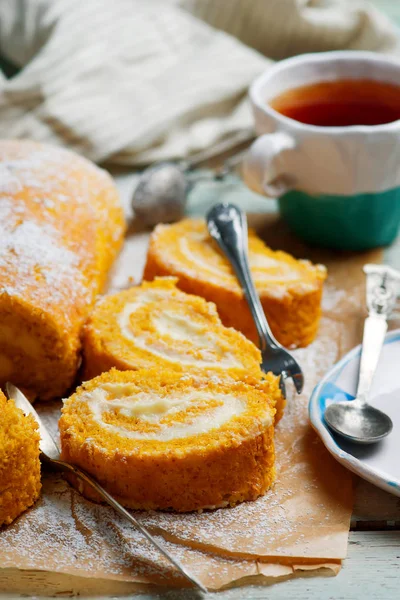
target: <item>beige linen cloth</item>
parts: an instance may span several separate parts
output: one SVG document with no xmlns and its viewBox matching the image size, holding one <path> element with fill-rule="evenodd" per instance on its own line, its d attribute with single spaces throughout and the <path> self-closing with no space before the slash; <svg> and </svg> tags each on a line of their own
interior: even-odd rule
<svg viewBox="0 0 400 600">
<path fill-rule="evenodd" d="M 117 164 L 138 165 L 160 159 L 182 157 L 213 144 L 251 126 L 252 118 L 246 95 L 250 82 L 274 60 L 305 52 L 347 48 L 396 53 L 400 47 L 396 30 L 387 19 L 366 2 L 351 0 L 0 0 L 0 53 L 21 68 L 20 73 L 9 80 L 0 74 L 0 137 L 27 138 L 68 146 L 95 161 Z"/>
</svg>

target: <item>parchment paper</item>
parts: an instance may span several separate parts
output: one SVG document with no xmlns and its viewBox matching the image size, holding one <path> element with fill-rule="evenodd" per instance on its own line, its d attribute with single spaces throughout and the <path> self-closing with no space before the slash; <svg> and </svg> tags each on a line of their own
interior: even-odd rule
<svg viewBox="0 0 400 600">
<path fill-rule="evenodd" d="M 323 374 L 346 352 L 360 341 L 364 306 L 364 277 L 361 269 L 364 262 L 380 262 L 380 252 L 352 255 L 315 252 L 312 256 L 285 234 L 285 230 L 274 225 L 263 230 L 268 243 L 327 264 L 330 273 L 323 302 L 324 314 L 317 340 L 308 348 L 294 351 L 305 372 L 306 384 L 303 396 L 290 399 L 284 417 L 276 430 L 277 466 L 278 475 L 275 486 L 261 499 L 229 509 L 183 515 L 152 513 L 135 513 L 158 535 L 162 535 L 169 549 L 211 590 L 230 585 L 275 580 L 290 576 L 299 570 L 323 569 L 327 573 L 336 574 L 346 553 L 352 503 L 352 476 L 330 456 L 308 424 L 307 406 L 310 393 Z M 109 508 L 86 501 L 57 474 L 44 472 L 42 496 L 37 505 L 0 533 L 0 567 L 5 568 L 34 569 L 102 579 L 185 586 L 182 579 L 157 552 Z M 147 235 L 132 234 L 129 238 L 112 277 L 109 289 L 119 289 L 139 280 L 146 250 Z M 61 402 L 36 405 L 48 425 L 55 430 Z"/>
</svg>

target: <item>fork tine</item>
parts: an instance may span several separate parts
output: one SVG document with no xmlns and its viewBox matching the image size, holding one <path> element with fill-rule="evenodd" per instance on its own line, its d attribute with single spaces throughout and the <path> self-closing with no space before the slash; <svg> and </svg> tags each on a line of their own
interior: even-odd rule
<svg viewBox="0 0 400 600">
<path fill-rule="evenodd" d="M 299 372 L 295 373 L 292 372 L 290 375 L 291 377 L 297 392 L 299 395 L 302 391 L 304 386 L 304 378 L 303 374 L 300 370 Z"/>
<path fill-rule="evenodd" d="M 279 387 L 284 398 L 286 399 L 286 389 L 284 373 L 281 373 L 280 377 L 279 386 Z"/>
</svg>

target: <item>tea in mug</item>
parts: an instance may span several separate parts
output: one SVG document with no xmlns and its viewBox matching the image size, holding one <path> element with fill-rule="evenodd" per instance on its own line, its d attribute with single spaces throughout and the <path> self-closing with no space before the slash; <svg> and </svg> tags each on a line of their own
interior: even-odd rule
<svg viewBox="0 0 400 600">
<path fill-rule="evenodd" d="M 328 127 L 366 125 L 370 126 L 386 124 L 400 119 L 400 86 L 393 84 L 364 79 L 366 80 L 349 80 L 327 81 L 299 87 L 287 90 L 267 103 L 280 114 L 305 124 Z"/>
</svg>

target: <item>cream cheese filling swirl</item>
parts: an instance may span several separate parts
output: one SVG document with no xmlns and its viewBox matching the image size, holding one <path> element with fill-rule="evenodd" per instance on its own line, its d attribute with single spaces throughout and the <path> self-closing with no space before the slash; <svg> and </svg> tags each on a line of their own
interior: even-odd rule
<svg viewBox="0 0 400 600">
<path fill-rule="evenodd" d="M 136 347 L 166 360 L 186 365 L 208 368 L 213 368 L 217 363 L 220 368 L 230 368 L 243 367 L 242 363 L 232 353 L 222 348 L 218 333 L 207 327 L 207 322 L 198 322 L 193 320 L 176 306 L 173 299 L 166 304 L 167 308 L 162 311 L 154 309 L 151 321 L 158 335 L 156 339 L 150 332 L 131 328 L 131 317 L 147 305 L 155 304 L 155 308 L 159 309 L 160 302 L 168 300 L 168 296 L 165 292 L 153 290 L 146 290 L 139 294 L 136 301 L 125 305 L 118 318 L 118 324 L 122 335 Z M 190 348 L 196 351 L 196 356 L 190 355 L 185 347 L 186 343 L 190 343 Z"/>
<path fill-rule="evenodd" d="M 220 257 L 207 243 L 209 239 L 207 234 L 192 232 L 190 235 L 181 237 L 179 241 L 179 251 L 189 265 L 194 266 L 202 273 L 206 273 L 215 280 L 228 279 L 235 281 L 234 277 L 231 273 L 229 268 Z M 291 266 L 282 262 L 272 257 L 256 252 L 249 247 L 249 262 L 254 278 L 259 285 L 267 284 L 273 282 L 280 284 L 287 284 L 296 282 L 301 279 L 301 275 L 299 271 Z"/>
<path fill-rule="evenodd" d="M 84 392 L 81 397 L 81 401 L 86 403 L 96 424 L 111 433 L 127 438 L 138 440 L 150 440 L 164 442 L 186 438 L 191 436 L 204 434 L 219 428 L 233 418 L 240 415 L 246 409 L 246 402 L 239 397 L 226 393 L 195 390 L 179 391 L 161 396 L 155 393 L 147 392 L 132 393 L 130 384 L 106 384 L 90 392 Z"/>
</svg>

